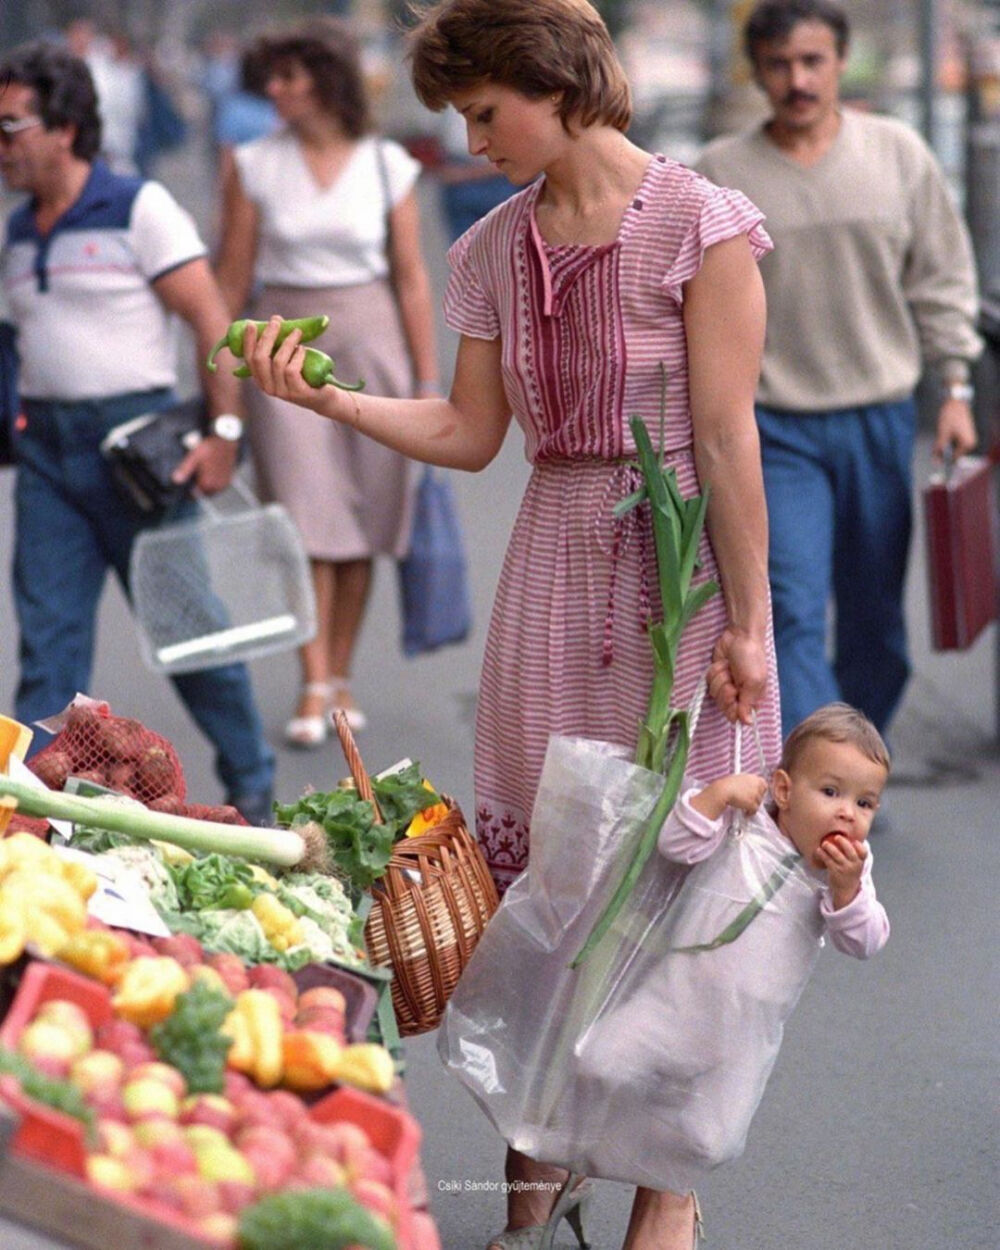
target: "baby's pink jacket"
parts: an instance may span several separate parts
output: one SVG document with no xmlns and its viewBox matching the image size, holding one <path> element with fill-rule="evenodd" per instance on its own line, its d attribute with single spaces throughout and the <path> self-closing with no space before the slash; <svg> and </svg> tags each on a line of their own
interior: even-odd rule
<svg viewBox="0 0 1000 1250">
<path fill-rule="evenodd" d="M 848 906 L 834 910 L 830 888 L 826 881 L 826 873 L 803 864 L 803 870 L 818 883 L 819 907 L 831 941 L 836 949 L 857 959 L 866 959 L 878 952 L 888 940 L 890 929 L 888 918 L 884 908 L 877 898 L 872 875 L 873 854 L 870 848 L 863 866 L 859 892 Z M 739 813 L 729 807 L 717 820 L 711 820 L 691 806 L 691 799 L 701 787 L 690 787 L 681 795 L 659 834 L 658 847 L 661 854 L 674 862 L 693 864 L 706 859 L 720 846 Z M 784 854 L 795 847 L 762 808 L 753 819 L 757 828 L 765 827 Z"/>
</svg>

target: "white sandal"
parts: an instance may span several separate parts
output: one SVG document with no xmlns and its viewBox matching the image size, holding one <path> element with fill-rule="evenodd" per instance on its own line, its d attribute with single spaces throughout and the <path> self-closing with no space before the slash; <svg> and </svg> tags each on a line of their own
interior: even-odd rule
<svg viewBox="0 0 1000 1250">
<path fill-rule="evenodd" d="M 287 743 L 294 747 L 310 749 L 323 745 L 326 741 L 330 730 L 327 710 L 332 696 L 332 685 L 327 682 L 306 682 L 302 688 L 302 696 L 322 696 L 324 700 L 324 711 L 317 714 L 293 717 L 287 723 L 284 730 L 284 736 Z"/>
<path fill-rule="evenodd" d="M 345 679 L 336 679 L 332 684 L 331 711 L 335 712 L 340 710 L 344 712 L 348 726 L 353 733 L 360 733 L 366 729 L 368 722 L 366 714 L 354 704 L 349 681 Z M 345 698 L 350 699 L 350 705 L 346 706 L 340 701 Z"/>
</svg>

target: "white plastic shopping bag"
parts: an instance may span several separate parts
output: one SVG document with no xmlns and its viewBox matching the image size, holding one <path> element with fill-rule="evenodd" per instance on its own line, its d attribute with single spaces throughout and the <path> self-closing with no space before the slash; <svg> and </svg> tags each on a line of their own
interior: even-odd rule
<svg viewBox="0 0 1000 1250">
<path fill-rule="evenodd" d="M 715 1166 L 738 1156 L 779 1049 L 784 1023 L 808 980 L 822 944 L 822 922 L 816 901 L 822 883 L 761 817 L 741 821 L 709 860 L 687 869 L 653 854 L 611 929 L 580 968 L 569 967 L 618 881 L 664 778 L 636 766 L 602 742 L 554 737 L 549 746 L 533 814 L 530 868 L 509 888 L 454 993 L 439 1031 L 439 1050 L 447 1066 L 469 1089 L 507 1142 L 529 1156 L 593 1176 L 684 1193 Z"/>
</svg>

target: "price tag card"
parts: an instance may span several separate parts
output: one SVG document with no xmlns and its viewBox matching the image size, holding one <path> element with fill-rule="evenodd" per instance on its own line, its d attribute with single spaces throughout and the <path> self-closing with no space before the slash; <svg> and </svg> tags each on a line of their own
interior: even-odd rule
<svg viewBox="0 0 1000 1250">
<path fill-rule="evenodd" d="M 146 884 L 136 870 L 110 856 L 96 856 L 67 846 L 54 848 L 60 856 L 77 860 L 87 865 L 97 876 L 98 888 L 88 901 L 88 912 L 108 925 L 154 936 L 170 936 L 170 931 L 150 901 Z"/>
</svg>

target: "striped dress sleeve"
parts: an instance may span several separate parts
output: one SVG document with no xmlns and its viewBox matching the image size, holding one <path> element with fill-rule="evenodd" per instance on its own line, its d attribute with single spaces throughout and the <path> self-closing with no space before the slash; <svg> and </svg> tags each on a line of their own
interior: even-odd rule
<svg viewBox="0 0 1000 1250">
<path fill-rule="evenodd" d="M 469 337 L 491 340 L 498 338 L 501 331 L 500 317 L 496 303 L 481 281 L 475 256 L 480 249 L 475 244 L 482 232 L 482 223 L 478 222 L 454 243 L 448 253 L 450 271 L 444 298 L 444 319 L 449 328 Z"/>
<path fill-rule="evenodd" d="M 683 303 L 683 284 L 695 275 L 701 267 L 706 249 L 714 244 L 741 234 L 747 235 L 754 258 L 758 260 L 773 248 L 773 243 L 763 227 L 764 215 L 744 194 L 733 189 L 718 187 L 699 178 L 691 220 L 675 258 L 662 280 L 663 289 L 678 305 Z"/>
</svg>

